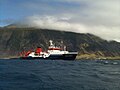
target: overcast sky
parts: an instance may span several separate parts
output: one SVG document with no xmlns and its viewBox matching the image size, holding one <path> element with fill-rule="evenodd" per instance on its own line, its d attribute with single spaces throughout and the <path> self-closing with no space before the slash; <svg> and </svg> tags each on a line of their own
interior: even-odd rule
<svg viewBox="0 0 120 90">
<path fill-rule="evenodd" d="M 109 40 L 116 40 L 120 42 L 120 0 L 0 0 L 0 26 L 2 26 L 17 22 L 17 23 L 20 22 L 23 24 L 23 23 L 39 28 L 44 28 L 61 30 L 70 31 L 80 33 L 91 33 L 101 37 L 102 38 Z"/>
</svg>

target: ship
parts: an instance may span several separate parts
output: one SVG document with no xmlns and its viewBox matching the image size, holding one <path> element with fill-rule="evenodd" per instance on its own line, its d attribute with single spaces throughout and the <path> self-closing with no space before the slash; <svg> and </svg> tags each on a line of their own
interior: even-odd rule
<svg viewBox="0 0 120 90">
<path fill-rule="evenodd" d="M 77 56 L 78 52 L 71 52 L 66 50 L 66 46 L 61 46 L 63 47 L 58 46 L 60 47 L 56 46 L 55 47 L 55 43 L 54 45 L 52 40 L 49 40 L 49 46 L 47 51 L 43 51 L 41 47 L 37 47 L 35 51 L 29 51 L 25 53 L 25 54 L 20 57 L 20 59 L 35 59 L 50 60 L 75 60 L 76 56 Z"/>
</svg>

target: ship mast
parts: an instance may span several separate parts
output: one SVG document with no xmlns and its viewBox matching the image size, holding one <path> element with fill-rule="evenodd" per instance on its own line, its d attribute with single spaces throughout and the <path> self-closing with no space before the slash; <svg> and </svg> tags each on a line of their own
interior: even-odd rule
<svg viewBox="0 0 120 90">
<path fill-rule="evenodd" d="M 48 47 L 53 48 L 55 47 L 52 40 L 49 40 L 50 46 Z"/>
<path fill-rule="evenodd" d="M 62 40 L 61 43 L 61 49 L 64 51 L 66 51 L 66 47 L 63 42 Z"/>
<path fill-rule="evenodd" d="M 53 46 L 53 41 L 51 40 L 49 40 L 50 44 L 50 46 Z"/>
</svg>

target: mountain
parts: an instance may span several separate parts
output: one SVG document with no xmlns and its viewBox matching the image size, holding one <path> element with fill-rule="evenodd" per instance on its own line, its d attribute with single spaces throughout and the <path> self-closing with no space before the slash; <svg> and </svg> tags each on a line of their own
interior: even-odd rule
<svg viewBox="0 0 120 90">
<path fill-rule="evenodd" d="M 120 43 L 115 41 L 108 41 L 100 38 L 100 37 L 87 33 L 86 34 L 78 33 L 69 32 L 53 30 L 43 29 L 30 28 L 26 28 L 8 27 L 3 27 L 5 28 L 0 28 L 0 57 L 11 56 L 15 56 L 19 55 L 19 53 L 25 50 L 36 50 L 34 49 L 38 46 L 41 46 L 45 51 L 49 45 L 49 40 L 53 40 L 57 45 L 60 45 L 60 42 L 63 41 L 69 51 L 78 51 L 79 53 L 79 58 L 93 58 L 118 57 L 120 56 Z"/>
</svg>

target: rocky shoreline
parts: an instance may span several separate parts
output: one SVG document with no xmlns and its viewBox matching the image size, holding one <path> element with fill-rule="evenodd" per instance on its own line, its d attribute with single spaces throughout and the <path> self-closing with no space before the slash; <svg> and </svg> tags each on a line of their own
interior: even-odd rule
<svg viewBox="0 0 120 90">
<path fill-rule="evenodd" d="M 77 55 L 76 60 L 80 60 L 84 59 L 91 60 L 97 60 L 95 59 L 100 60 L 120 60 L 120 56 L 113 56 L 115 57 L 109 56 L 99 56 L 92 54 L 84 54 L 80 55 Z"/>
<path fill-rule="evenodd" d="M 76 60 L 120 60 L 120 56 L 110 57 L 111 56 L 107 57 L 99 56 L 100 57 L 93 55 L 89 55 L 84 54 L 80 55 L 77 55 Z M 20 56 L 0 56 L 0 59 L 3 59 L 8 60 L 12 58 L 18 58 Z"/>
</svg>

